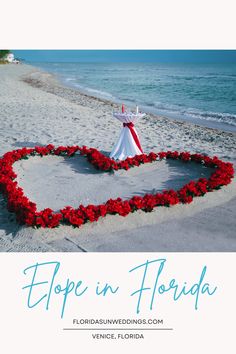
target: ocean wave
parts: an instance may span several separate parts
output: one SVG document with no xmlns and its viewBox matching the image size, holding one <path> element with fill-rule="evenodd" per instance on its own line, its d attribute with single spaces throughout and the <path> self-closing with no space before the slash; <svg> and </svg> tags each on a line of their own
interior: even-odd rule
<svg viewBox="0 0 236 354">
<path fill-rule="evenodd" d="M 129 104 L 137 104 L 137 100 L 129 97 L 124 96 L 120 96 L 119 98 L 119 102 L 121 100 L 125 102 L 123 103 L 127 102 Z"/>
<path fill-rule="evenodd" d="M 69 77 L 65 78 L 65 81 L 68 82 L 72 81 L 76 81 L 76 79 L 72 77 Z"/>
<path fill-rule="evenodd" d="M 146 106 L 153 107 L 158 111 L 162 111 L 166 115 L 170 114 L 180 116 L 178 117 L 183 116 L 187 118 L 190 118 L 208 121 L 212 121 L 212 122 L 230 125 L 236 127 L 236 115 L 234 114 L 217 112 L 207 111 L 202 111 L 197 109 L 191 108 L 185 108 L 180 105 L 179 106 L 175 105 L 159 103 L 155 103 L 154 105 L 151 104 Z"/>
<path fill-rule="evenodd" d="M 209 112 L 210 111 L 202 112 L 197 110 L 193 110 L 189 109 L 190 110 L 186 110 L 184 114 L 186 114 L 191 117 L 204 120 L 227 124 L 232 126 L 236 126 L 236 115 L 227 113 Z"/>
<path fill-rule="evenodd" d="M 163 110 L 163 111 L 180 112 L 182 108 L 182 106 L 180 105 L 169 104 L 165 104 L 161 102 L 154 102 L 156 103 L 149 105 L 152 106 L 157 109 Z"/>
<path fill-rule="evenodd" d="M 229 79 L 234 80 L 236 79 L 236 75 L 232 74 L 224 74 L 218 73 L 220 74 L 212 74 L 202 75 L 186 76 L 179 74 L 181 75 L 167 75 L 165 76 L 171 79 L 184 81 L 188 81 L 205 80 L 209 80 L 207 79 L 214 80 L 221 80 L 226 78 Z"/>
<path fill-rule="evenodd" d="M 86 87 L 83 86 L 78 84 L 73 85 L 80 89 L 86 91 L 88 93 L 96 96 L 110 99 L 114 99 L 114 96 L 111 94 L 105 91 L 100 90 Z"/>
</svg>

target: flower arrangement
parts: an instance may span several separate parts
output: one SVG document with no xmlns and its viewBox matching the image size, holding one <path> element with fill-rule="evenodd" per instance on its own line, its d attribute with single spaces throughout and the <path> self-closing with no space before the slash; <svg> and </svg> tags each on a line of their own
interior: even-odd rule
<svg viewBox="0 0 236 354">
<path fill-rule="evenodd" d="M 75 146 L 60 146 L 56 148 L 51 144 L 44 147 L 24 148 L 7 152 L 0 160 L 0 190 L 7 199 L 7 207 L 10 212 L 14 212 L 19 223 L 34 227 L 44 227 L 53 228 L 63 224 L 71 225 L 75 227 L 78 227 L 87 222 L 92 222 L 97 221 L 100 217 L 104 217 L 108 214 L 126 216 L 130 213 L 140 210 L 147 212 L 151 212 L 155 207 L 164 206 L 168 207 L 173 205 L 191 203 L 196 196 L 202 196 L 209 192 L 219 189 L 223 186 L 230 183 L 234 175 L 233 165 L 228 162 L 224 162 L 215 156 L 213 158 L 200 154 L 191 154 L 187 152 L 183 152 L 171 151 L 138 155 L 118 162 L 104 155 L 96 149 L 92 148 Z M 69 157 L 74 156 L 77 152 L 86 157 L 89 162 L 97 169 L 108 172 L 115 171 L 121 169 L 127 170 L 134 166 L 138 166 L 145 163 L 150 163 L 157 160 L 168 159 L 178 160 L 187 163 L 192 161 L 214 169 L 209 179 L 201 178 L 196 181 L 191 181 L 178 190 L 166 190 L 161 193 L 151 194 L 147 194 L 142 197 L 135 196 L 128 200 L 116 199 L 110 199 L 103 204 L 86 206 L 80 205 L 77 209 L 67 206 L 56 213 L 52 209 L 48 208 L 41 211 L 37 211 L 37 205 L 25 196 L 22 188 L 18 185 L 16 180 L 17 176 L 13 169 L 13 165 L 16 161 L 37 155 L 42 157 L 48 155 L 65 156 Z"/>
</svg>

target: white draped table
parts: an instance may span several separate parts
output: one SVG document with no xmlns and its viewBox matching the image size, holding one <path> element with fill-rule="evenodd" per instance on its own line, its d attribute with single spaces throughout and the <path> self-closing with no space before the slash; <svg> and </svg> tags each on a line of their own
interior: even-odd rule
<svg viewBox="0 0 236 354">
<path fill-rule="evenodd" d="M 123 123 L 123 127 L 120 134 L 118 141 L 115 145 L 109 157 L 115 160 L 124 160 L 128 157 L 133 157 L 133 156 L 142 154 L 143 152 L 139 139 L 137 132 L 134 126 L 134 122 L 139 119 L 145 116 L 145 113 L 135 113 L 129 112 L 121 113 L 113 113 L 113 116 Z"/>
</svg>

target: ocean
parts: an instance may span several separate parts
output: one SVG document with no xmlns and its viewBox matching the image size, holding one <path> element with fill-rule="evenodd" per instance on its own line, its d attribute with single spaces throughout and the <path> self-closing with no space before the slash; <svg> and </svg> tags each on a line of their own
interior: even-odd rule
<svg viewBox="0 0 236 354">
<path fill-rule="evenodd" d="M 179 63 L 121 63 L 113 62 L 109 63 L 93 62 L 88 63 L 46 62 L 36 63 L 32 64 L 55 74 L 64 84 L 94 96 L 125 104 L 134 107 L 138 105 L 142 111 L 165 116 L 174 119 L 190 121 L 202 125 L 227 131 L 236 131 L 236 63 L 216 63 L 212 64 L 194 63 L 183 64 Z"/>
</svg>

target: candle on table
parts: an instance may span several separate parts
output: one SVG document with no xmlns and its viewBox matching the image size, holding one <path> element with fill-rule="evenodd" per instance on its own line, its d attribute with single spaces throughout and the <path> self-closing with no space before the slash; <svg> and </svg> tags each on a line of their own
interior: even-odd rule
<svg viewBox="0 0 236 354">
<path fill-rule="evenodd" d="M 136 114 L 140 113 L 139 112 L 139 108 L 140 107 L 136 106 Z"/>
<path fill-rule="evenodd" d="M 123 103 L 122 106 L 122 113 L 125 113 L 125 107 Z"/>
</svg>

